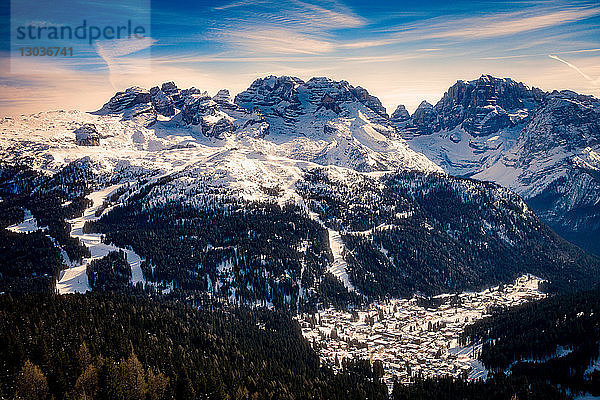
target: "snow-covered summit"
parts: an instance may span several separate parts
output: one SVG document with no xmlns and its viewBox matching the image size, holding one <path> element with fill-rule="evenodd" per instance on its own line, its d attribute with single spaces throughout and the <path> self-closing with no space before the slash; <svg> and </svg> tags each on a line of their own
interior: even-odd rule
<svg viewBox="0 0 600 400">
<path fill-rule="evenodd" d="M 421 155 L 410 150 L 404 141 L 398 137 L 381 102 L 361 87 L 354 87 L 346 81 L 335 81 L 324 77 L 313 78 L 305 82 L 298 78 L 284 76 L 280 77 L 269 76 L 265 78 L 255 80 L 247 90 L 242 92 L 235 97 L 235 103 L 242 108 L 261 112 L 269 125 L 269 135 L 266 139 L 296 158 L 325 165 L 345 166 L 360 171 L 386 170 L 403 168 L 440 171 L 439 168 Z"/>
<path fill-rule="evenodd" d="M 345 167 L 362 172 L 405 169 L 441 172 L 441 169 L 421 154 L 415 152 L 398 136 L 379 100 L 360 87 L 355 87 L 344 81 L 336 81 L 326 78 L 313 78 L 306 82 L 298 78 L 269 76 L 255 81 L 247 90 L 239 94 L 232 100 L 228 90 L 223 89 L 213 96 L 197 88 L 180 89 L 171 81 L 147 90 L 136 86 L 117 93 L 99 110 L 91 114 L 37 114 L 40 119 L 55 119 L 68 126 L 67 120 L 72 116 L 74 125 L 93 124 L 101 137 L 112 138 L 101 142 L 106 146 L 156 152 L 168 149 L 204 145 L 209 142 L 214 146 L 235 146 L 276 156 L 319 164 Z M 41 164 L 59 160 L 63 156 L 35 154 Z M 51 147 L 71 146 L 73 142 L 67 134 L 61 143 L 53 141 Z M 27 117 L 23 124 L 37 125 L 37 118 Z M 107 158 L 116 158 L 119 152 L 106 153 Z M 127 160 L 135 163 L 136 157 L 128 153 Z M 57 135 L 61 130 L 48 129 Z"/>
</svg>

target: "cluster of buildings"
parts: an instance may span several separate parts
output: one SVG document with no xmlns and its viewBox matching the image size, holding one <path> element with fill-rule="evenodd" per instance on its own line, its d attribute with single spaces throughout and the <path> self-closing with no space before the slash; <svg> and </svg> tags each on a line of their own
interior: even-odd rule
<svg viewBox="0 0 600 400">
<path fill-rule="evenodd" d="M 488 315 L 496 307 L 511 307 L 546 296 L 538 288 L 540 279 L 530 275 L 524 275 L 511 284 L 490 288 L 480 292 L 468 292 L 451 295 L 442 295 L 431 298 L 394 299 L 373 303 L 361 310 L 346 311 L 329 308 L 314 314 L 303 314 L 298 317 L 304 337 L 311 343 L 320 356 L 322 362 L 330 365 L 336 370 L 340 369 L 344 359 L 368 358 L 371 362 L 380 361 L 384 369 L 384 381 L 391 388 L 394 378 L 403 383 L 409 383 L 417 376 L 428 377 L 443 376 L 466 377 L 470 379 L 487 378 L 487 372 L 477 358 L 481 350 L 481 344 L 461 346 L 458 339 L 466 326 Z"/>
</svg>

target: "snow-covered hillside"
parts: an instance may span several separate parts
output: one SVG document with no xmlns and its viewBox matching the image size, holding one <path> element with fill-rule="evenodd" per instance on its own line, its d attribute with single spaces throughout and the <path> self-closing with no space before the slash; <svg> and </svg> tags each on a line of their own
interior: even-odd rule
<svg viewBox="0 0 600 400">
<path fill-rule="evenodd" d="M 355 88 L 347 83 L 318 78 L 305 83 L 296 78 L 270 77 L 256 82 L 249 89 L 236 97 L 236 104 L 231 102 L 227 91 L 221 91 L 213 98 L 196 89 L 180 90 L 170 82 L 150 90 L 134 87 L 117 94 L 99 111 L 92 114 L 75 111 L 57 111 L 0 120 L 0 154 L 5 162 L 26 164 L 37 170 L 53 173 L 74 160 L 89 157 L 96 175 L 117 175 L 124 179 L 152 172 L 166 172 L 184 165 L 200 167 L 204 175 L 212 172 L 211 164 L 216 171 L 227 170 L 228 180 L 243 185 L 254 177 L 268 185 L 267 175 L 284 175 L 281 180 L 289 182 L 292 166 L 302 168 L 303 162 L 344 167 L 360 171 L 403 170 L 442 171 L 422 154 L 410 150 L 404 141 L 394 136 L 394 130 L 378 100 L 360 88 Z M 92 131 L 97 141 L 79 141 L 81 130 Z"/>
<path fill-rule="evenodd" d="M 325 78 L 314 78 L 308 81 L 287 77 L 269 77 L 257 80 L 233 100 L 225 89 L 213 96 L 194 88 L 180 90 L 172 82 L 147 90 L 136 86 L 114 95 L 98 112 L 56 111 L 0 120 L 0 195 L 7 210 L 31 203 L 43 221 L 48 220 L 61 245 L 79 258 L 78 269 L 65 270 L 57 278 L 59 291 L 86 290 L 85 264 L 111 250 L 124 249 L 133 272 L 129 282 L 172 288 L 174 293 L 203 293 L 234 301 L 285 307 L 308 307 L 323 302 L 343 304 L 388 295 L 407 295 L 416 291 L 435 293 L 509 281 L 517 274 L 529 272 L 555 279 L 560 271 L 568 271 L 573 282 L 584 283 L 600 264 L 572 246 L 563 246 L 517 195 L 493 185 L 450 177 L 424 155 L 409 148 L 398 132 L 407 132 L 412 145 L 424 135 L 401 108 L 389 118 L 381 103 L 364 89 Z M 485 138 L 489 129 L 514 130 L 527 117 L 507 120 L 503 117 L 490 125 L 491 116 L 463 112 L 463 134 Z M 522 106 L 517 95 L 527 89 L 511 82 L 511 103 L 500 101 L 491 113 L 503 114 L 499 107 Z M 59 213 L 45 208 L 37 196 L 50 196 L 54 204 L 72 201 L 77 205 Z M 431 121 L 436 108 L 423 104 L 418 121 Z M 449 126 L 449 120 L 438 119 L 434 125 Z M 94 204 L 86 203 L 84 196 L 93 197 Z M 584 162 L 592 163 L 595 153 Z M 67 218 L 72 226 L 62 226 Z"/>
</svg>

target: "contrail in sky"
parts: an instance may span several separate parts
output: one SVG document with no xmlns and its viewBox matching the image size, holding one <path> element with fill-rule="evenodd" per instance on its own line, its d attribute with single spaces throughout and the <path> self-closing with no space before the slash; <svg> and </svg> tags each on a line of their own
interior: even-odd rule
<svg viewBox="0 0 600 400">
<path fill-rule="evenodd" d="M 578 67 L 567 61 L 562 59 L 559 57 L 555 55 L 550 54 L 549 57 L 565 64 L 576 71 L 577 72 L 581 75 L 588 80 L 593 81 L 594 81 L 594 79 L 579 69 Z"/>
</svg>

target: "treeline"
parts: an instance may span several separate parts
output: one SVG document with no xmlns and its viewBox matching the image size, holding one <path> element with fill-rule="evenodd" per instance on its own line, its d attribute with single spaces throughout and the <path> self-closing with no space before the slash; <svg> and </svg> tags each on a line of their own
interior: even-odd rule
<svg viewBox="0 0 600 400">
<path fill-rule="evenodd" d="M 28 234 L 11 232 L 0 226 L 0 293 L 16 293 L 49 292 L 54 291 L 54 283 L 62 267 L 62 260 L 60 251 L 42 231 L 33 232 Z"/>
<path fill-rule="evenodd" d="M 337 374 L 319 364 L 318 357 L 303 338 L 298 323 L 282 313 L 256 309 L 238 308 L 204 311 L 179 303 L 157 302 L 144 296 L 134 297 L 113 293 L 109 294 L 89 293 L 85 295 L 52 295 L 0 296 L 0 398 L 12 398 L 16 395 L 32 399 L 179 399 L 205 398 L 210 399 L 388 399 L 387 387 L 381 382 L 381 370 L 364 361 L 345 363 L 343 371 Z"/>
<path fill-rule="evenodd" d="M 555 296 L 509 309 L 497 310 L 492 316 L 476 322 L 466 328 L 461 339 L 463 343 L 484 341 L 480 358 L 486 367 L 495 371 L 510 371 L 513 375 L 526 377 L 530 379 L 541 379 L 567 386 L 575 390 L 583 390 L 600 395 L 600 371 L 589 367 L 597 361 L 600 355 L 600 289 Z"/>
<path fill-rule="evenodd" d="M 0 292 L 23 293 L 35 291 L 54 291 L 54 283 L 58 277 L 60 270 L 64 268 L 64 261 L 61 255 L 61 249 L 65 251 L 70 260 L 80 260 L 90 256 L 88 249 L 76 239 L 70 236 L 70 225 L 64 220 L 79 215 L 87 205 L 88 199 L 78 198 L 63 206 L 63 199 L 51 193 L 43 195 L 21 195 L 4 197 L 0 205 L 0 279 Z M 5 228 L 13 224 L 22 223 L 24 216 L 24 209 L 29 209 L 40 227 L 45 229 L 27 233 L 17 233 L 9 231 Z"/>
<path fill-rule="evenodd" d="M 42 231 L 32 232 L 27 234 L 11 232 L 6 229 L 8 226 L 22 222 L 25 214 L 20 202 L 7 197 L 6 192 L 0 205 L 0 292 L 23 293 L 52 291 L 54 282 L 63 266 L 60 251 Z"/>
</svg>

